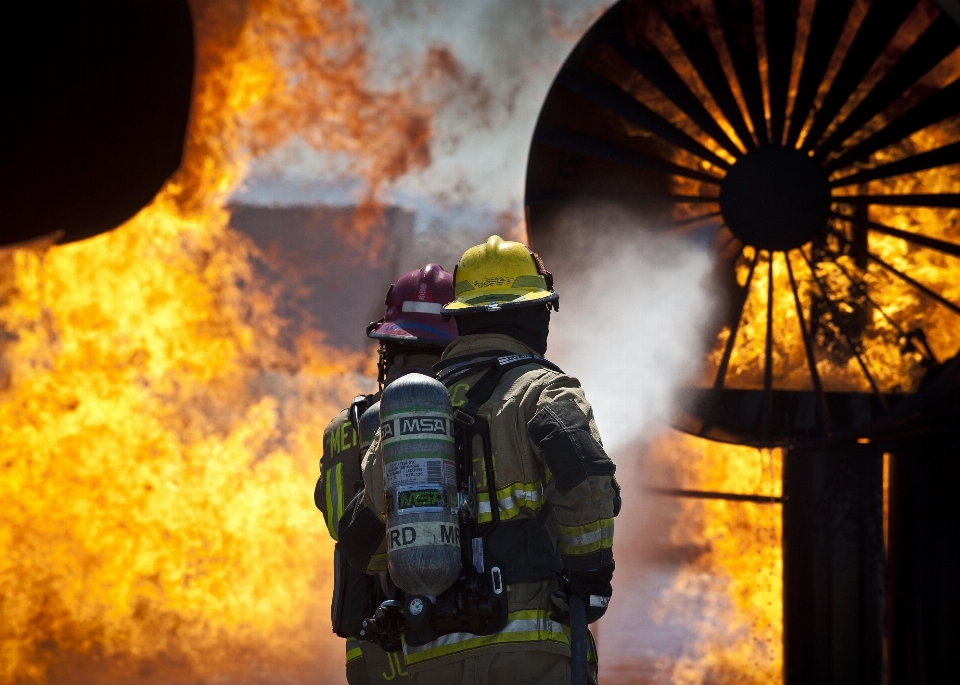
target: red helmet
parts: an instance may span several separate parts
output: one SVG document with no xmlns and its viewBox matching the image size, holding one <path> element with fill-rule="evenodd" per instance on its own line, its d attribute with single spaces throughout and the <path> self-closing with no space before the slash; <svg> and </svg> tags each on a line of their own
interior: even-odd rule
<svg viewBox="0 0 960 685">
<path fill-rule="evenodd" d="M 437 264 L 429 264 L 421 269 L 404 274 L 389 289 L 385 299 L 386 309 L 385 316 L 379 321 L 368 324 L 367 335 L 371 338 L 424 345 L 445 346 L 457 338 L 458 334 L 456 324 L 451 321 L 444 321 L 441 312 L 443 305 L 454 299 L 453 276 Z"/>
</svg>

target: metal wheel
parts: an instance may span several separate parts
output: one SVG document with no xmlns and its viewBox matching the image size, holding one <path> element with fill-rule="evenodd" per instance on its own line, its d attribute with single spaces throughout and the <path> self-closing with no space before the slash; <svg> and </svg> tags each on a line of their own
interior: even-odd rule
<svg viewBox="0 0 960 685">
<path fill-rule="evenodd" d="M 760 445 L 877 435 L 909 430 L 921 396 L 932 397 L 960 374 L 949 362 L 960 352 L 960 73 L 960 24 L 934 1 L 922 0 L 621 0 L 594 25 L 567 59 L 547 97 L 533 137 L 526 187 L 529 236 L 537 250 L 549 254 L 580 240 L 560 219 L 573 209 L 608 204 L 626 208 L 644 225 L 707 243 L 716 255 L 717 282 L 727 290 L 729 309 L 719 327 L 700 382 L 686 392 L 689 410 L 678 418 L 678 428 L 712 439 Z"/>
</svg>

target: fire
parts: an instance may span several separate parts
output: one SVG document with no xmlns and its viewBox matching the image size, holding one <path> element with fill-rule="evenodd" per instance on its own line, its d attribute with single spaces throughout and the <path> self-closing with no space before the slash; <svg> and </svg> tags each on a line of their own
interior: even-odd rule
<svg viewBox="0 0 960 685">
<path fill-rule="evenodd" d="M 655 219 L 709 239 L 718 254 L 718 270 L 729 270 L 731 284 L 747 290 L 732 347 L 727 349 L 734 328 L 728 324 L 719 329 L 697 385 L 712 388 L 726 350 L 730 355 L 723 388 L 763 390 L 769 329 L 772 390 L 813 391 L 802 325 L 813 340 L 814 363 L 825 392 L 903 394 L 916 393 L 930 368 L 960 354 L 958 314 L 935 300 L 937 296 L 960 307 L 960 263 L 956 257 L 875 231 L 860 233 L 848 222 L 833 218 L 825 244 L 772 254 L 741 243 L 722 223 L 717 184 L 673 175 L 668 186 L 674 203 L 646 209 Z M 713 3 L 706 0 L 679 0 L 673 3 L 632 2 L 624 11 L 624 44 L 614 30 L 598 31 L 583 62 L 593 76 L 619 88 L 674 127 L 673 138 L 633 122 L 599 98 L 593 103 L 604 124 L 591 125 L 590 135 L 630 136 L 638 144 L 621 147 L 722 179 L 735 154 L 758 142 L 744 82 L 742 87 Z M 680 655 L 661 653 L 661 660 L 639 677 L 625 673 L 622 682 L 728 682 L 767 683 L 782 682 L 782 571 L 780 506 L 681 498 L 670 530 L 673 549 L 693 548 L 692 559 L 680 567 L 671 586 L 658 592 L 659 621 L 681 620 L 696 625 L 695 637 L 686 643 Z M 790 6 L 797 14 L 797 29 L 787 90 L 782 145 L 793 125 L 800 128 L 795 147 L 802 150 L 810 134 L 825 141 L 937 19 L 941 11 L 933 2 L 917 2 L 826 129 L 813 134 L 813 112 L 823 105 L 873 5 L 867 0 L 854 1 L 809 109 L 795 114 L 804 120 L 791 122 L 817 1 L 803 0 Z M 671 432 L 647 449 L 647 481 L 659 485 L 677 482 L 685 489 L 779 495 L 782 453 L 716 444 Z M 855 206 L 843 203 L 843 195 L 915 195 L 956 193 L 960 185 L 960 167 L 956 164 L 834 189 L 832 211 L 850 217 Z M 859 218 L 911 233 L 960 245 L 960 209 L 872 204 Z M 827 161 L 884 128 L 929 95 L 956 83 L 960 75 L 960 50 L 954 50 L 903 96 L 867 122 Z M 960 122 L 955 117 L 933 124 L 831 175 L 830 180 L 943 147 L 960 139 Z M 734 102 L 725 109 L 715 101 L 699 72 L 663 14 L 704 34 L 715 54 Z M 724 3 L 736 10 L 752 11 L 759 87 L 769 135 L 773 130 L 764 14 L 772 4 Z M 677 93 L 660 92 L 651 80 L 659 73 L 662 57 L 713 121 L 697 119 L 678 105 Z M 891 269 L 921 283 L 934 294 L 925 294 Z M 647 79 L 630 57 L 650 66 Z M 866 257 L 868 251 L 893 269 Z M 681 149 L 684 134 L 694 143 Z M 742 51 L 752 59 L 752 44 Z M 717 125 L 709 133 L 699 126 Z M 689 150 L 699 143 L 701 155 Z M 703 597 L 722 597 L 715 604 Z"/>
<path fill-rule="evenodd" d="M 850 225 L 836 221 L 835 234 L 828 241 L 823 254 L 791 252 L 788 259 L 797 281 L 805 321 L 818 345 L 817 369 L 827 391 L 872 392 L 871 382 L 861 366 L 866 366 L 881 393 L 914 393 L 932 361 L 942 361 L 960 352 L 955 315 L 875 263 L 857 264 L 849 246 L 854 240 Z M 764 251 L 757 260 L 724 383 L 726 387 L 748 389 L 763 388 L 770 256 Z M 810 390 L 813 386 L 806 360 L 799 321 L 784 254 L 773 256 L 774 302 L 773 380 L 775 389 Z M 626 24 L 630 42 L 653 47 L 666 59 L 735 147 L 744 152 L 744 145 L 659 12 L 652 3 L 636 3 Z M 618 86 L 726 163 L 735 159 L 611 47 L 602 42 L 592 52 L 587 63 L 593 72 Z M 958 301 L 955 258 L 909 244 L 903 239 L 869 233 L 869 251 L 949 300 Z M 940 13 L 933 3 L 918 3 L 823 135 L 828 135 L 853 110 Z M 867 218 L 875 222 L 957 243 L 958 210 L 873 205 Z M 950 166 L 834 190 L 834 195 L 950 193 L 960 185 L 960 170 Z M 750 129 L 751 119 L 712 4 L 696 0 L 688 0 L 672 9 L 679 16 L 700 17 L 734 96 L 740 114 Z M 958 139 L 958 122 L 949 120 L 926 127 L 902 142 L 874 153 L 860 168 L 868 168 L 940 147 Z M 814 101 L 814 109 L 822 104 L 865 17 L 870 3 L 858 1 L 853 6 Z M 912 103 L 960 77 L 960 52 L 950 54 L 916 84 L 901 101 Z M 815 2 L 802 2 L 799 9 L 799 23 L 788 102 L 794 102 Z M 723 177 L 724 169 L 677 146 L 663 152 L 677 165 Z M 717 215 L 718 203 L 678 203 L 664 219 L 680 222 Z M 762 3 L 753 3 L 764 106 L 769 117 Z M 679 196 L 717 197 L 717 186 L 674 175 L 670 189 Z M 712 385 L 731 331 L 726 325 L 719 332 L 700 382 Z M 848 146 L 879 130 L 902 113 L 897 103 L 869 121 Z M 743 245 L 735 267 L 737 284 L 743 288 L 755 256 L 754 248 Z M 618 119 L 628 135 L 656 139 L 647 130 Z M 914 334 L 923 322 L 933 360 Z M 801 148 L 812 124 L 812 115 L 804 122 L 796 147 Z M 835 318 L 825 304 L 827 296 L 843 304 Z M 843 335 L 850 331 L 864 364 L 857 359 Z M 845 214 L 852 208 L 840 204 L 833 209 Z M 833 180 L 856 170 L 836 171 Z M 724 228 L 720 242 L 734 237 Z"/>
<path fill-rule="evenodd" d="M 858 325 L 863 359 L 882 392 L 915 392 L 930 363 L 921 344 L 911 343 L 909 334 L 922 327 L 935 361 L 943 362 L 960 352 L 960 334 L 955 315 L 875 263 L 862 266 L 844 249 L 853 239 L 850 227 L 838 223 L 837 235 L 829 238 L 826 248 L 833 257 L 811 263 L 830 298 L 861 310 L 865 319 Z M 812 388 L 803 353 L 803 343 L 783 254 L 774 257 L 774 330 L 781 334 L 773 340 L 774 382 L 778 388 L 805 390 Z M 752 280 L 727 377 L 728 387 L 761 388 L 766 324 L 768 262 L 764 252 Z M 953 257 L 913 246 L 900 238 L 869 233 L 869 251 L 950 301 L 960 302 L 957 274 L 960 264 Z M 871 385 L 841 336 L 838 327 L 826 315 L 819 321 L 817 343 L 828 352 L 816 361 L 825 390 L 871 392 Z M 909 232 L 921 232 L 952 243 L 960 242 L 960 210 L 877 206 L 870 207 L 869 220 Z M 960 171 L 955 167 L 942 167 L 917 174 L 870 182 L 867 189 L 847 193 L 898 194 L 951 193 L 960 185 Z M 868 167 L 910 154 L 935 149 L 957 138 L 958 122 L 950 122 L 915 133 L 897 149 L 875 154 Z M 790 254 L 791 266 L 797 280 L 807 325 L 817 318 L 816 302 L 823 300 L 823 293 L 812 275 L 810 263 L 796 252 Z M 738 284 L 744 286 L 755 251 L 747 246 L 737 266 Z M 730 330 L 721 331 L 710 358 L 709 379 L 715 372 Z M 856 291 L 855 281 L 863 281 L 868 299 Z M 960 69 L 960 53 L 953 60 Z"/>
<path fill-rule="evenodd" d="M 725 379 L 725 387 L 762 389 L 768 309 L 768 279 L 773 277 L 773 384 L 776 389 L 812 391 L 797 310 L 787 268 L 787 259 L 798 283 L 801 311 L 817 342 L 817 370 L 827 391 L 871 393 L 870 381 L 842 338 L 841 328 L 856 326 L 858 350 L 881 393 L 915 393 L 931 363 L 944 362 L 960 352 L 958 316 L 873 262 L 859 264 L 849 245 L 855 239 L 850 225 L 837 221 L 822 258 L 806 248 L 806 259 L 798 252 L 759 255 Z M 661 674 L 664 682 L 740 682 L 773 683 L 782 681 L 782 567 L 780 506 L 684 499 L 672 533 L 674 544 L 700 544 L 706 551 L 681 569 L 673 586 L 662 594 L 664 616 L 685 597 L 704 594 L 710 583 L 725 583 L 729 605 L 703 615 L 696 642 Z M 671 435 L 652 448 L 654 462 L 670 463 L 681 472 L 684 487 L 707 490 L 779 494 L 782 454 L 705 442 L 688 436 Z M 913 245 L 902 239 L 870 232 L 868 250 L 950 302 L 960 302 L 960 263 L 954 257 Z M 960 210 L 872 205 L 867 217 L 870 221 L 954 243 L 960 242 Z M 954 193 L 960 185 L 960 169 L 954 165 L 836 190 L 834 196 Z M 884 60 L 878 60 L 838 117 L 841 121 L 895 61 L 891 56 L 908 47 L 936 16 L 932 5 L 921 3 L 894 38 Z M 960 122 L 949 120 L 921 130 L 897 145 L 879 151 L 859 166 L 868 168 L 940 147 L 958 139 Z M 947 86 L 960 75 L 960 51 L 953 52 L 914 88 L 918 95 Z M 864 4 L 856 4 L 815 103 L 821 103 L 863 16 Z M 711 385 L 731 331 L 725 326 L 719 333 L 702 379 Z M 756 251 L 745 246 L 736 265 L 737 284 L 745 286 Z M 881 129 L 901 112 L 888 110 L 870 121 L 861 137 Z M 699 183 L 677 178 L 675 192 L 700 193 Z M 836 316 L 825 314 L 821 306 L 826 294 L 842 305 Z M 674 215 L 677 220 L 702 211 L 679 207 Z M 693 158 L 681 152 L 674 160 L 691 168 Z M 913 332 L 922 329 L 930 354 Z M 803 145 L 809 120 L 797 145 Z"/>
<path fill-rule="evenodd" d="M 365 359 L 325 346 L 319 336 L 274 313 L 282 285 L 263 280 L 255 248 L 228 227 L 227 195 L 243 180 L 249 160 L 297 135 L 367 182 L 365 205 L 374 219 L 380 185 L 428 161 L 431 112 L 397 93 L 369 89 L 363 25 L 348 2 L 257 0 L 236 4 L 199 0 L 192 5 L 198 35 L 198 69 L 190 133 L 183 166 L 146 209 L 114 232 L 76 244 L 0 251 L 0 497 L 0 682 L 199 682 L 231 676 L 231 682 L 317 681 L 341 675 L 343 645 L 329 637 L 327 618 L 331 545 L 310 499 L 324 424 L 362 385 Z M 375 238 L 368 220 L 356 235 Z"/>
<path fill-rule="evenodd" d="M 671 586 L 663 592 L 654 611 L 657 618 L 664 621 L 679 607 L 697 606 L 697 613 L 684 617 L 695 630 L 697 638 L 687 643 L 678 658 L 665 665 L 653 682 L 700 684 L 706 682 L 772 684 L 782 682 L 782 564 L 780 507 L 776 505 L 713 500 L 682 499 L 669 537 L 676 548 L 695 548 L 699 552 L 678 570 Z M 659 439 L 649 450 L 650 470 L 669 470 L 682 487 L 699 490 L 780 496 L 782 453 L 773 451 L 725 445 L 670 432 Z"/>
<path fill-rule="evenodd" d="M 781 509 L 778 504 L 668 497 L 643 492 L 634 486 L 620 516 L 633 524 L 617 527 L 617 563 L 611 618 L 600 622 L 599 633 L 602 679 L 613 683 L 649 685 L 722 683 L 773 685 L 782 682 L 782 546 Z M 777 497 L 781 494 L 782 451 L 723 445 L 670 430 L 618 463 L 627 473 L 622 482 Z"/>
</svg>

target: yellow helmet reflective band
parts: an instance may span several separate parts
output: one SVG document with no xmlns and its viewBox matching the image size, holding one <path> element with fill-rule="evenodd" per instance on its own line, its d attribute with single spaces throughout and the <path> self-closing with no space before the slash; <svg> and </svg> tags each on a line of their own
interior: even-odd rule
<svg viewBox="0 0 960 685">
<path fill-rule="evenodd" d="M 494 234 L 483 244 L 468 249 L 462 256 L 454 272 L 455 299 L 443 307 L 443 314 L 450 315 L 479 312 L 496 311 L 500 309 L 558 302 L 558 294 L 552 289 L 552 277 L 544 268 L 538 256 L 521 243 L 503 240 Z"/>
</svg>

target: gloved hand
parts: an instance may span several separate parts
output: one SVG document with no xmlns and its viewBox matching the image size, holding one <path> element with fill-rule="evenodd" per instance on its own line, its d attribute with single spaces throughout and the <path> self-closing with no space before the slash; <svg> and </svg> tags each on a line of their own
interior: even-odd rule
<svg viewBox="0 0 960 685">
<path fill-rule="evenodd" d="M 612 570 L 608 571 L 595 571 L 584 573 L 564 572 L 564 589 L 551 595 L 551 601 L 559 609 L 550 615 L 552 619 L 569 626 L 569 608 L 566 597 L 572 594 L 581 598 L 586 608 L 587 623 L 591 624 L 603 616 L 606 610 L 612 595 Z"/>
</svg>

